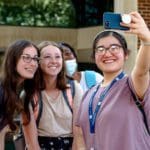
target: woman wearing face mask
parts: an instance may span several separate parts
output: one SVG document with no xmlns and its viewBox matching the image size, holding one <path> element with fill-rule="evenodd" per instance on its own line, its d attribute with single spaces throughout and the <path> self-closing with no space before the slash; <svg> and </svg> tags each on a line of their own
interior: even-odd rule
<svg viewBox="0 0 150 150">
<path fill-rule="evenodd" d="M 84 138 L 85 146 L 85 150 L 143 150 L 150 150 L 150 82 L 150 76 L 149 72 L 150 68 L 150 32 L 143 19 L 138 12 L 132 12 L 129 14 L 131 17 L 131 23 L 127 24 L 121 23 L 121 25 L 129 28 L 129 30 L 124 32 L 137 35 L 141 41 L 141 45 L 137 55 L 136 62 L 130 76 L 127 76 L 123 70 L 125 62 L 128 58 L 129 52 L 125 38 L 117 32 L 108 30 L 97 34 L 93 42 L 93 56 L 95 60 L 96 64 L 102 71 L 104 75 L 104 80 L 100 84 L 95 86 L 89 90 L 87 94 L 84 98 L 81 104 L 77 121 L 77 128 L 76 132 L 80 132 L 82 137 Z M 146 118 L 147 118 L 147 124 L 146 121 L 143 111 L 141 111 L 141 107 L 144 109 Z M 135 95 L 138 99 L 137 101 L 134 95 Z M 81 142 L 80 138 L 77 139 Z"/>
<path fill-rule="evenodd" d="M 29 108 L 29 104 L 31 101 L 36 90 L 38 78 L 38 73 L 36 72 L 38 67 L 38 61 L 39 53 L 38 49 L 32 42 L 25 40 L 20 40 L 18 41 L 17 41 L 11 45 L 9 47 L 6 51 L 4 59 L 2 73 L 0 87 L 0 150 L 4 150 L 4 139 L 5 135 L 8 130 L 12 130 L 13 131 L 17 130 L 17 126 L 14 120 L 15 117 L 21 114 L 25 114 L 23 115 L 26 116 L 26 125 L 30 122 L 31 116 Z M 20 96 L 20 95 L 23 90 L 26 94 L 23 100 Z M 30 147 L 29 150 L 37 149 L 37 147 Z M 34 144 L 34 145 L 38 145 L 33 138 Z"/>
<path fill-rule="evenodd" d="M 90 88 L 94 85 L 102 81 L 103 78 L 102 75 L 96 72 L 91 70 L 79 71 L 78 70 L 78 63 L 77 56 L 74 49 L 68 44 L 64 42 L 60 42 L 59 44 L 62 48 L 63 50 L 63 54 L 65 61 L 65 67 L 67 75 L 67 76 L 71 77 L 79 82 L 82 88 L 84 93 Z"/>
<path fill-rule="evenodd" d="M 73 96 L 71 92 L 71 88 L 69 84 L 67 84 L 67 81 L 64 68 L 64 63 L 62 51 L 58 44 L 54 42 L 48 41 L 42 41 L 38 46 L 40 50 L 40 60 L 39 64 L 40 72 L 42 77 L 40 81 L 39 80 L 41 87 L 41 99 L 42 105 L 40 105 L 42 109 L 38 125 L 38 138 L 40 146 L 43 149 L 50 149 L 59 150 L 61 149 L 66 150 L 70 150 L 74 148 L 75 142 L 74 138 L 76 138 L 76 133 L 72 130 L 74 130 L 74 120 L 80 104 L 80 102 L 82 98 L 82 89 L 80 86 L 80 84 L 75 81 L 74 80 L 75 95 Z M 64 96 L 63 92 L 66 92 L 66 97 Z"/>
</svg>

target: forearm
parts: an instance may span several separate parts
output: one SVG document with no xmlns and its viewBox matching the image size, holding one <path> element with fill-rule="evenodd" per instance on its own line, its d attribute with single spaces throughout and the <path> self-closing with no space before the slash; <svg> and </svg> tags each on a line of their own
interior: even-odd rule
<svg viewBox="0 0 150 150">
<path fill-rule="evenodd" d="M 40 150 L 40 147 L 38 141 L 38 137 L 36 124 L 33 113 L 32 109 L 30 108 L 31 119 L 29 123 L 30 124 L 24 125 L 23 126 L 23 131 L 25 139 L 26 145 L 28 149 L 29 150 L 33 150 L 37 149 L 35 150 Z M 22 119 L 24 123 L 25 118 L 26 120 L 25 114 L 22 113 Z"/>
<path fill-rule="evenodd" d="M 25 127 L 23 128 L 27 128 L 23 130 L 24 132 L 25 141 L 27 149 L 30 150 L 36 150 L 34 149 L 39 150 L 40 150 L 39 143 L 38 144 L 37 134 L 33 133 L 30 129 L 30 125 L 28 125 Z"/>
<path fill-rule="evenodd" d="M 143 76 L 147 76 L 145 75 L 149 74 L 150 66 L 150 31 L 149 34 L 149 41 L 148 39 L 146 43 L 149 43 L 149 45 L 147 45 L 141 44 L 137 57 L 135 66 L 134 71 L 139 77 Z"/>
<path fill-rule="evenodd" d="M 86 150 L 85 144 L 83 136 L 83 133 L 81 128 L 76 126 L 76 118 L 78 114 L 78 110 L 77 112 L 78 108 L 77 110 L 75 109 L 73 110 L 75 110 L 73 114 L 74 114 L 73 119 L 74 117 L 73 122 L 73 143 L 72 150 Z"/>
<path fill-rule="evenodd" d="M 134 77 L 138 77 L 145 76 L 149 73 L 150 65 L 150 46 L 150 31 L 141 15 L 137 12 L 132 12 L 130 13 L 131 19 L 131 23 L 127 24 L 123 24 L 124 26 L 129 27 L 129 30 L 125 32 L 127 33 L 134 34 L 140 39 L 141 43 L 140 49 L 139 49 L 135 64 L 134 69 L 132 73 L 133 75 L 134 73 Z M 149 44 L 143 44 L 145 43 L 149 43 Z"/>
<path fill-rule="evenodd" d="M 78 127 L 74 126 L 74 138 L 72 150 L 86 150 L 86 148 L 84 140 L 82 131 L 80 127 Z"/>
<path fill-rule="evenodd" d="M 0 132 L 0 150 L 4 150 L 5 138 L 6 133 L 11 130 L 9 129 L 8 125 L 4 127 Z"/>
<path fill-rule="evenodd" d="M 144 43 L 141 43 L 141 44 L 136 60 L 135 66 L 132 73 L 132 79 L 135 90 L 138 96 L 142 99 L 149 85 L 150 75 L 149 73 L 150 69 L 150 45 L 144 45 Z M 147 39 L 146 37 L 145 41 L 141 41 L 141 42 L 145 42 L 150 44 L 150 32 L 148 30 L 149 36 L 149 38 L 147 35 Z"/>
<path fill-rule="evenodd" d="M 149 81 L 150 75 L 149 76 L 150 64 L 150 45 L 143 43 L 150 43 L 150 31 L 147 26 L 144 20 L 138 12 L 132 12 L 130 13 L 131 19 L 131 23 L 129 24 L 124 25 L 130 28 L 129 29 L 127 32 L 128 33 L 135 34 L 140 39 L 141 43 L 141 45 L 136 58 L 136 62 L 133 69 L 131 76 L 132 76 L 132 80 L 135 91 L 138 96 L 142 99 L 149 85 Z"/>
<path fill-rule="evenodd" d="M 141 45 L 140 49 L 138 54 L 136 63 L 132 73 L 132 80 L 136 93 L 140 99 L 143 99 L 145 93 L 149 85 L 150 77 L 150 72 L 149 74 L 150 68 L 150 46 L 147 46 Z"/>
</svg>

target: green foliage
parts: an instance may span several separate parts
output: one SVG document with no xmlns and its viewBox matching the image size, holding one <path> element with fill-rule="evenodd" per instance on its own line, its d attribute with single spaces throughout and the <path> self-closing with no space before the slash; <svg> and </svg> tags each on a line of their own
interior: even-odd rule
<svg viewBox="0 0 150 150">
<path fill-rule="evenodd" d="M 68 0 L 20 0 L 22 1 L 16 0 L 0 0 L 0 24 L 14 25 L 27 26 L 45 26 L 64 27 L 74 27 L 76 26 L 75 17 L 75 11 L 70 1 Z"/>
<path fill-rule="evenodd" d="M 27 4 L 31 2 L 31 0 L 0 0 L 0 3 L 4 3 L 8 5 L 14 5 L 21 6 L 25 4 Z"/>
</svg>

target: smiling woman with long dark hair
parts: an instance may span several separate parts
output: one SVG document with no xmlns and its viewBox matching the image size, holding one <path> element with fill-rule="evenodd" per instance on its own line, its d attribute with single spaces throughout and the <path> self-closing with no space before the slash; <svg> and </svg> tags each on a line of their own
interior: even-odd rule
<svg viewBox="0 0 150 150">
<path fill-rule="evenodd" d="M 27 123 L 30 122 L 30 119 L 29 104 L 36 90 L 38 74 L 37 72 L 39 52 L 37 47 L 31 42 L 26 40 L 19 40 L 10 45 L 6 51 L 4 59 L 2 72 L 0 84 L 0 138 L 2 143 L 0 145 L 0 149 L 2 149 L 3 150 L 4 146 L 4 139 L 6 128 L 8 128 L 13 131 L 17 129 L 16 123 L 14 122 L 14 118 L 18 115 L 19 115 L 23 112 L 25 112 L 27 120 L 26 124 Z M 24 99 L 20 98 L 20 95 L 23 90 L 26 93 Z"/>
</svg>

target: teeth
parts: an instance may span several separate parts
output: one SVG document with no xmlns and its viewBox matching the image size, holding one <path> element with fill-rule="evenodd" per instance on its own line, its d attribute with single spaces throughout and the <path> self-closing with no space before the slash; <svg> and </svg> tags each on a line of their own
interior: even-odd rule
<svg viewBox="0 0 150 150">
<path fill-rule="evenodd" d="M 105 60 L 104 63 L 110 63 L 114 62 L 114 60 Z"/>
<path fill-rule="evenodd" d="M 48 68 L 55 69 L 58 67 L 52 66 Z"/>
<path fill-rule="evenodd" d="M 32 71 L 34 70 L 32 69 L 28 69 L 28 68 L 25 70 Z"/>
<path fill-rule="evenodd" d="M 34 72 L 36 70 L 27 68 L 25 69 L 30 72 Z"/>
</svg>

